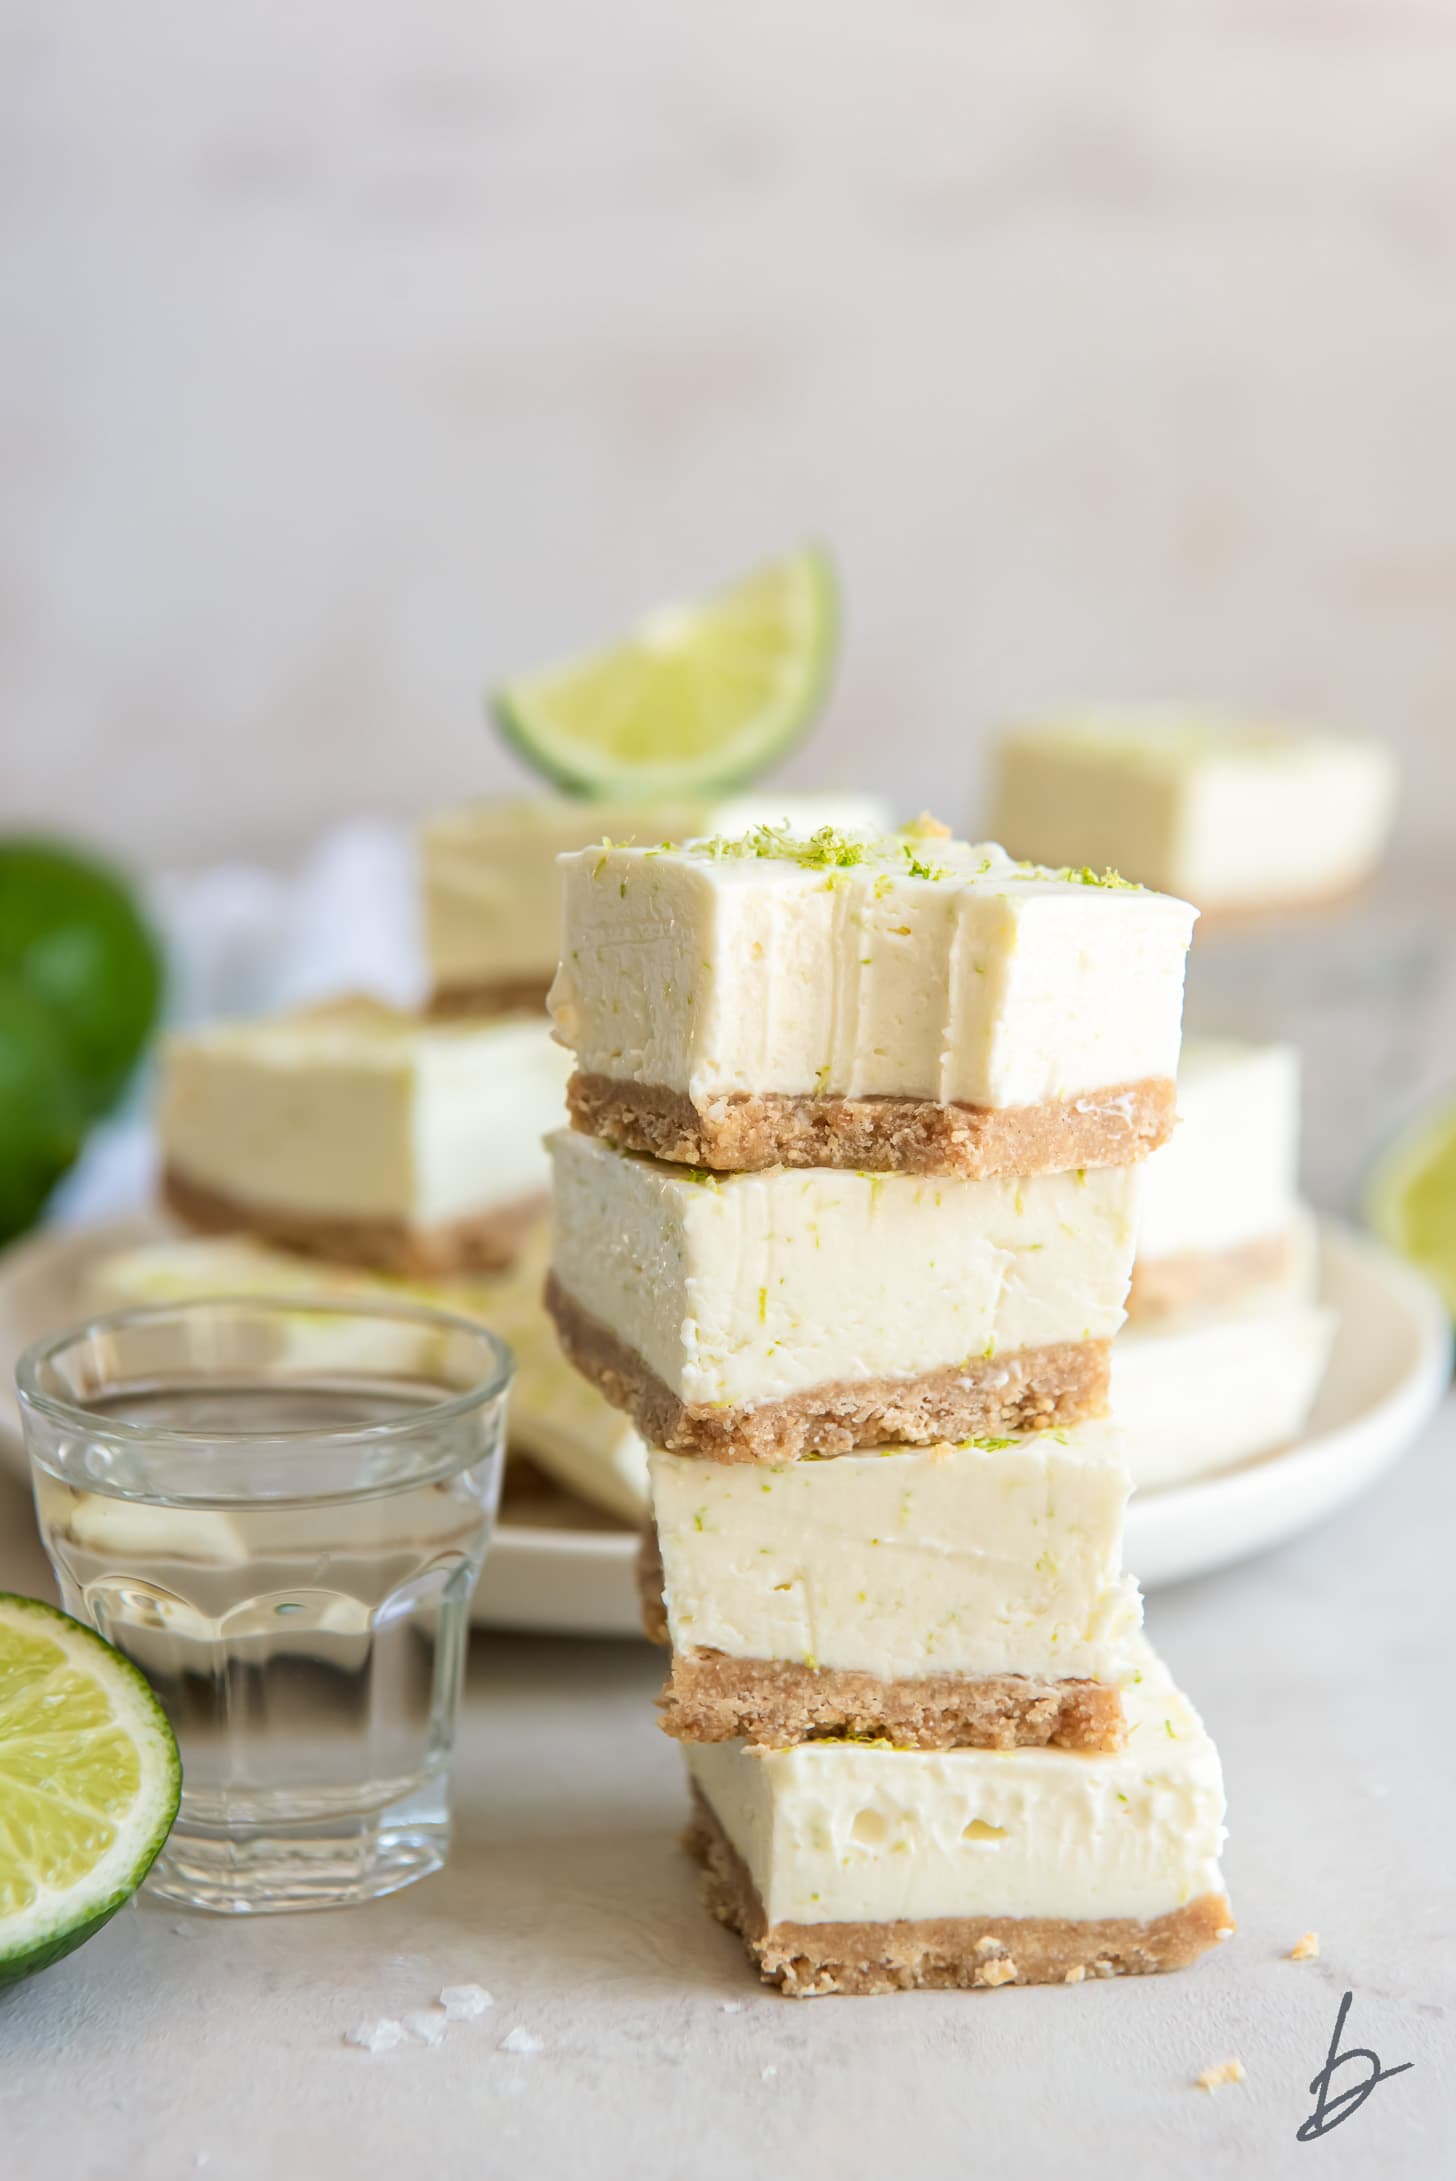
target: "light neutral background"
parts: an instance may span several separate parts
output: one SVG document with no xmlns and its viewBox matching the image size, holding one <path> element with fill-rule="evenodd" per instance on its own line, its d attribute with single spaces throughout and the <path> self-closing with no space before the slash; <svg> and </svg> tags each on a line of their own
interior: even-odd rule
<svg viewBox="0 0 1456 2181">
<path fill-rule="evenodd" d="M 509 778 L 478 717 L 481 682 L 602 633 L 659 596 L 713 580 L 807 528 L 836 542 L 850 586 L 848 654 L 831 724 L 791 771 L 892 786 L 903 801 L 966 812 L 988 721 L 1065 695 L 1179 692 L 1280 706 L 1386 731 L 1421 771 L 1406 827 L 1432 841 L 1456 790 L 1456 11 L 1450 0 L 910 0 L 745 0 L 709 10 L 662 0 L 273 0 L 201 9 L 189 0 L 5 0 L 0 24 L 0 816 L 63 824 L 175 863 L 234 847 L 287 856 L 332 815 L 409 809 Z"/>
</svg>

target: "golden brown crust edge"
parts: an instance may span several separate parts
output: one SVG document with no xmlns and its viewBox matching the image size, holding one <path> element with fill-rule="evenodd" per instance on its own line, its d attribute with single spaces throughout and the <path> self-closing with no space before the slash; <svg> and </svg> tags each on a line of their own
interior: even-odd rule
<svg viewBox="0 0 1456 2181">
<path fill-rule="evenodd" d="M 739 1933 L 762 1978 L 789 1997 L 884 1994 L 900 1990 L 998 1988 L 1013 1984 L 1078 1983 L 1094 1978 L 1167 1972 L 1187 1966 L 1233 1932 L 1230 1904 L 1223 1895 L 1206 1894 L 1157 1919 L 941 1918 L 880 1923 L 769 1924 L 752 1878 L 699 1789 L 693 1788 L 693 1814 L 683 1843 L 702 1869 L 705 1900 L 714 1918 Z"/>
<path fill-rule="evenodd" d="M 886 1680 L 863 1670 L 811 1667 L 799 1661 L 740 1658 L 706 1651 L 674 1654 L 660 1704 L 662 1729 L 678 1740 L 710 1743 L 736 1739 L 778 1748 L 816 1739 L 873 1738 L 916 1749 L 1060 1747 L 1085 1753 L 1118 1751 L 1125 1742 L 1125 1721 L 1119 1689 L 1091 1680 L 1055 1680 L 1012 1674 L 974 1676 L 936 1673 Z"/>
<path fill-rule="evenodd" d="M 1033 1676 L 931 1674 L 888 1681 L 864 1671 L 808 1666 L 798 1661 L 745 1659 L 707 1650 L 673 1654 L 659 1706 L 663 1731 L 679 1741 L 705 1742 L 741 1739 L 780 1747 L 810 1739 L 866 1736 L 916 1748 L 1055 1746 L 1107 1753 L 1123 1747 L 1126 1731 L 1121 1695 L 1115 1687 L 1087 1679 L 1048 1680 Z M 660 1648 L 670 1645 L 657 1526 L 649 1520 L 641 1533 L 636 1571 L 644 1634 Z"/>
<path fill-rule="evenodd" d="M 635 1564 L 636 1579 L 643 1632 L 649 1642 L 664 1648 L 671 1644 L 664 1594 L 664 1574 L 659 1537 L 655 1521 L 649 1518 L 641 1530 Z"/>
<path fill-rule="evenodd" d="M 1056 1344 L 989 1359 L 977 1358 L 913 1378 L 827 1382 L 781 1401 L 736 1407 L 686 1404 L 673 1394 L 635 1351 L 570 1296 L 552 1271 L 546 1280 L 545 1303 L 567 1358 L 614 1406 L 626 1412 L 649 1446 L 706 1459 L 773 1463 L 796 1460 L 807 1452 L 828 1456 L 886 1444 L 922 1445 L 1070 1426 L 1106 1413 L 1110 1346 L 1105 1340 Z"/>
<path fill-rule="evenodd" d="M 433 1228 L 412 1228 L 403 1220 L 306 1214 L 239 1201 L 168 1168 L 162 1176 L 161 1193 L 166 1207 L 186 1226 L 207 1234 L 248 1234 L 308 1257 L 412 1277 L 429 1278 L 507 1269 L 515 1260 L 529 1231 L 542 1217 L 548 1201 L 544 1194 L 535 1194 L 480 1214 Z"/>
<path fill-rule="evenodd" d="M 567 1099 L 572 1125 L 580 1131 L 670 1162 L 726 1171 L 754 1171 L 777 1165 L 952 1175 L 971 1180 L 1135 1163 L 1166 1141 L 1174 1124 L 1177 1098 L 1172 1078 L 1152 1078 L 1042 1105 L 996 1109 L 922 1099 L 831 1097 L 731 1092 L 697 1103 L 686 1093 L 577 1070 L 569 1080 Z"/>
<path fill-rule="evenodd" d="M 1153 1322 L 1184 1311 L 1218 1307 L 1243 1295 L 1287 1279 L 1294 1268 L 1296 1239 L 1287 1233 L 1259 1238 L 1221 1251 L 1192 1251 L 1136 1260 L 1126 1307 L 1129 1321 Z"/>
<path fill-rule="evenodd" d="M 426 1011 L 433 1018 L 486 1017 L 525 1012 L 544 1012 L 553 974 L 542 976 L 523 976 L 437 985 L 428 998 Z"/>
</svg>

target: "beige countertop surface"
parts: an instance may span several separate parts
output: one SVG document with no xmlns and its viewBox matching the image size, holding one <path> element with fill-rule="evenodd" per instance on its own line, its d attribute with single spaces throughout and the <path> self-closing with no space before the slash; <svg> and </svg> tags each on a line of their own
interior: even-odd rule
<svg viewBox="0 0 1456 2181">
<path fill-rule="evenodd" d="M 735 1941 L 706 1918 L 677 1840 L 685 1803 L 675 1750 L 653 1723 L 659 1662 L 643 1645 L 475 1636 L 457 1781 L 458 1841 L 447 1872 L 365 1910 L 239 1923 L 186 1915 L 143 1898 L 69 1961 L 0 1996 L 0 2172 L 6 2181 L 333 2180 L 404 2174 L 566 2181 L 724 2181 L 768 2166 L 799 2181 L 894 2175 L 1366 2175 L 1433 2179 L 1456 2162 L 1451 2026 L 1456 2007 L 1456 1863 L 1450 1844 L 1456 1782 L 1449 1704 L 1450 1538 L 1456 1526 L 1456 1405 L 1448 1403 L 1423 1443 L 1370 1499 L 1275 1555 L 1156 1596 L 1150 1626 L 1218 1735 L 1228 1776 L 1232 1834 L 1226 1869 L 1241 1929 L 1221 1954 L 1181 1976 L 1057 1989 L 790 2003 L 756 1984 Z M 1319 2144 L 1296 2142 L 1346 1989 L 1355 1994 L 1343 2044 L 1372 2047 L 1387 2068 L 1413 2062 Z M 427 2006 L 445 1984 L 480 1982 L 496 2005 L 438 2045 L 368 2055 L 341 2042 L 355 2023 Z M 0 1586 L 40 1592 L 47 1578 L 22 1491 L 0 1478 Z M 1247 2080 L 1209 2095 L 1192 2086 L 1200 2070 L 1238 2056 Z M 1291 1964 L 1286 1952 L 1307 1928 L 1320 1932 L 1320 1958 Z M 540 2039 L 541 2051 L 513 2057 L 498 2048 L 515 2027 Z"/>
</svg>

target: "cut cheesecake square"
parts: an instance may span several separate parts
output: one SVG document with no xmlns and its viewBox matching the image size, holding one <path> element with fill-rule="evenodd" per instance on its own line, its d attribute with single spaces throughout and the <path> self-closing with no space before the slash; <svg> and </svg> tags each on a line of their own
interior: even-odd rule
<svg viewBox="0 0 1456 2181">
<path fill-rule="evenodd" d="M 1119 1327 L 1135 1241 L 1138 1169 L 1122 1167 L 993 1181 L 789 1168 L 722 1176 L 620 1152 L 587 1136 L 563 1130 L 549 1140 L 554 1169 L 552 1270 L 547 1299 L 567 1353 L 655 1447 L 727 1461 L 782 1461 L 898 1441 L 916 1445 L 1082 1421 L 1105 1406 L 1108 1342 Z"/>
<path fill-rule="evenodd" d="M 804 1742 L 782 1750 L 736 1742 L 684 1746 L 696 1807 L 687 1843 L 703 1867 L 710 1911 L 740 1933 L 762 1977 L 790 1996 L 1059 1982 L 1179 1968 L 1231 1934 L 1232 1919 L 1219 1868 L 1225 1804 L 1218 1754 L 1197 1715 L 1141 1640 L 1127 1701 L 1128 1735 L 1120 1751 L 1097 1755 L 1058 1749 L 920 1751 L 849 1741 Z"/>
<path fill-rule="evenodd" d="M 652 1452 L 648 1462 L 661 1577 L 658 1601 L 673 1654 L 662 1706 L 665 1730 L 685 1741 L 747 1740 L 777 1747 L 828 1735 L 883 1736 L 902 1747 L 1045 1745 L 1108 1750 L 1121 1745 L 1128 1644 L 1141 1620 L 1137 1585 L 1121 1573 L 1121 1533 L 1129 1480 L 1114 1426 L 1101 1421 L 1058 1432 L 810 1460 L 764 1469 Z"/>
<path fill-rule="evenodd" d="M 848 833 L 877 833 L 889 821 L 880 799 L 864 795 L 799 795 L 770 791 L 749 797 L 618 803 L 559 796 L 486 799 L 433 814 L 422 826 L 419 839 L 425 941 L 435 1012 L 488 1012 L 511 1006 L 542 1007 L 560 955 L 561 887 L 555 858 L 607 836 L 649 845 L 665 836 L 734 831 L 765 820 L 804 833 L 826 823 Z"/>
<path fill-rule="evenodd" d="M 865 842 L 818 834 L 807 844 L 765 829 L 652 850 L 603 846 L 564 857 L 563 960 L 550 997 L 556 1037 L 576 1055 L 569 1100 L 577 1128 L 672 1161 L 737 1172 L 779 1165 L 951 1173 L 973 1178 L 1132 1162 L 1162 1141 L 1171 1125 L 1185 957 L 1195 912 L 1185 904 L 1124 885 L 1114 874 L 1056 873 L 1014 863 L 997 848 L 910 833 Z"/>
<path fill-rule="evenodd" d="M 1394 812 L 1398 773 L 1391 753 L 1373 739 L 1329 734 L 1174 709 L 1103 709 L 1010 728 L 998 740 L 992 802 L 992 829 L 1013 853 L 1055 863 L 1072 856 L 1109 863 L 1146 884 L 1182 895 L 1212 918 L 1333 902 L 1354 892 L 1372 875 L 1386 842 Z"/>
<path fill-rule="evenodd" d="M 1283 1287 L 1293 1277 L 1307 1244 L 1297 1190 L 1300 1117 L 1299 1055 L 1289 1045 L 1189 1038 L 1183 1044 L 1178 1080 L 1177 1123 L 1173 1136 L 1146 1163 L 1140 1204 L 1138 1246 L 1127 1308 L 1130 1320 L 1152 1321 L 1192 1310 L 1208 1310 Z"/>
<path fill-rule="evenodd" d="M 508 1265 L 542 1206 L 549 1173 L 541 1135 L 559 1118 L 565 1070 L 542 1022 L 518 1019 L 481 1023 L 433 1023 L 359 1000 L 267 1020 L 227 1023 L 168 1039 L 163 1051 L 159 1126 L 165 1202 L 184 1223 L 203 1232 L 247 1232 L 291 1249 L 350 1263 L 427 1276 Z"/>
</svg>

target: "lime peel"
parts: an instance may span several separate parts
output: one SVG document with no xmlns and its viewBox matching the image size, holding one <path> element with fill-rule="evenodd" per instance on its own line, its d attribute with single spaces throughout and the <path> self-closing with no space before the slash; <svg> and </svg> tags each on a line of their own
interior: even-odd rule
<svg viewBox="0 0 1456 2181">
<path fill-rule="evenodd" d="M 1382 1240 L 1409 1259 L 1430 1278 L 1456 1317 L 1456 1101 L 1449 1101 L 1401 1134 L 1377 1163 L 1365 1193 L 1368 1223 Z"/>
<path fill-rule="evenodd" d="M 659 606 L 610 649 L 511 680 L 493 695 L 490 706 L 501 730 L 530 765 L 567 791 L 602 796 L 619 793 L 647 797 L 736 789 L 784 753 L 807 730 L 825 696 L 837 643 L 838 597 L 832 563 L 822 547 L 804 546 L 700 602 Z"/>
<path fill-rule="evenodd" d="M 159 1701 L 139 1669 L 83 1624 L 40 1602 L 0 1592 L 0 1987 L 49 1966 L 89 1938 L 135 1894 L 168 1836 L 180 1802 L 181 1768 L 176 1743 Z"/>
</svg>

